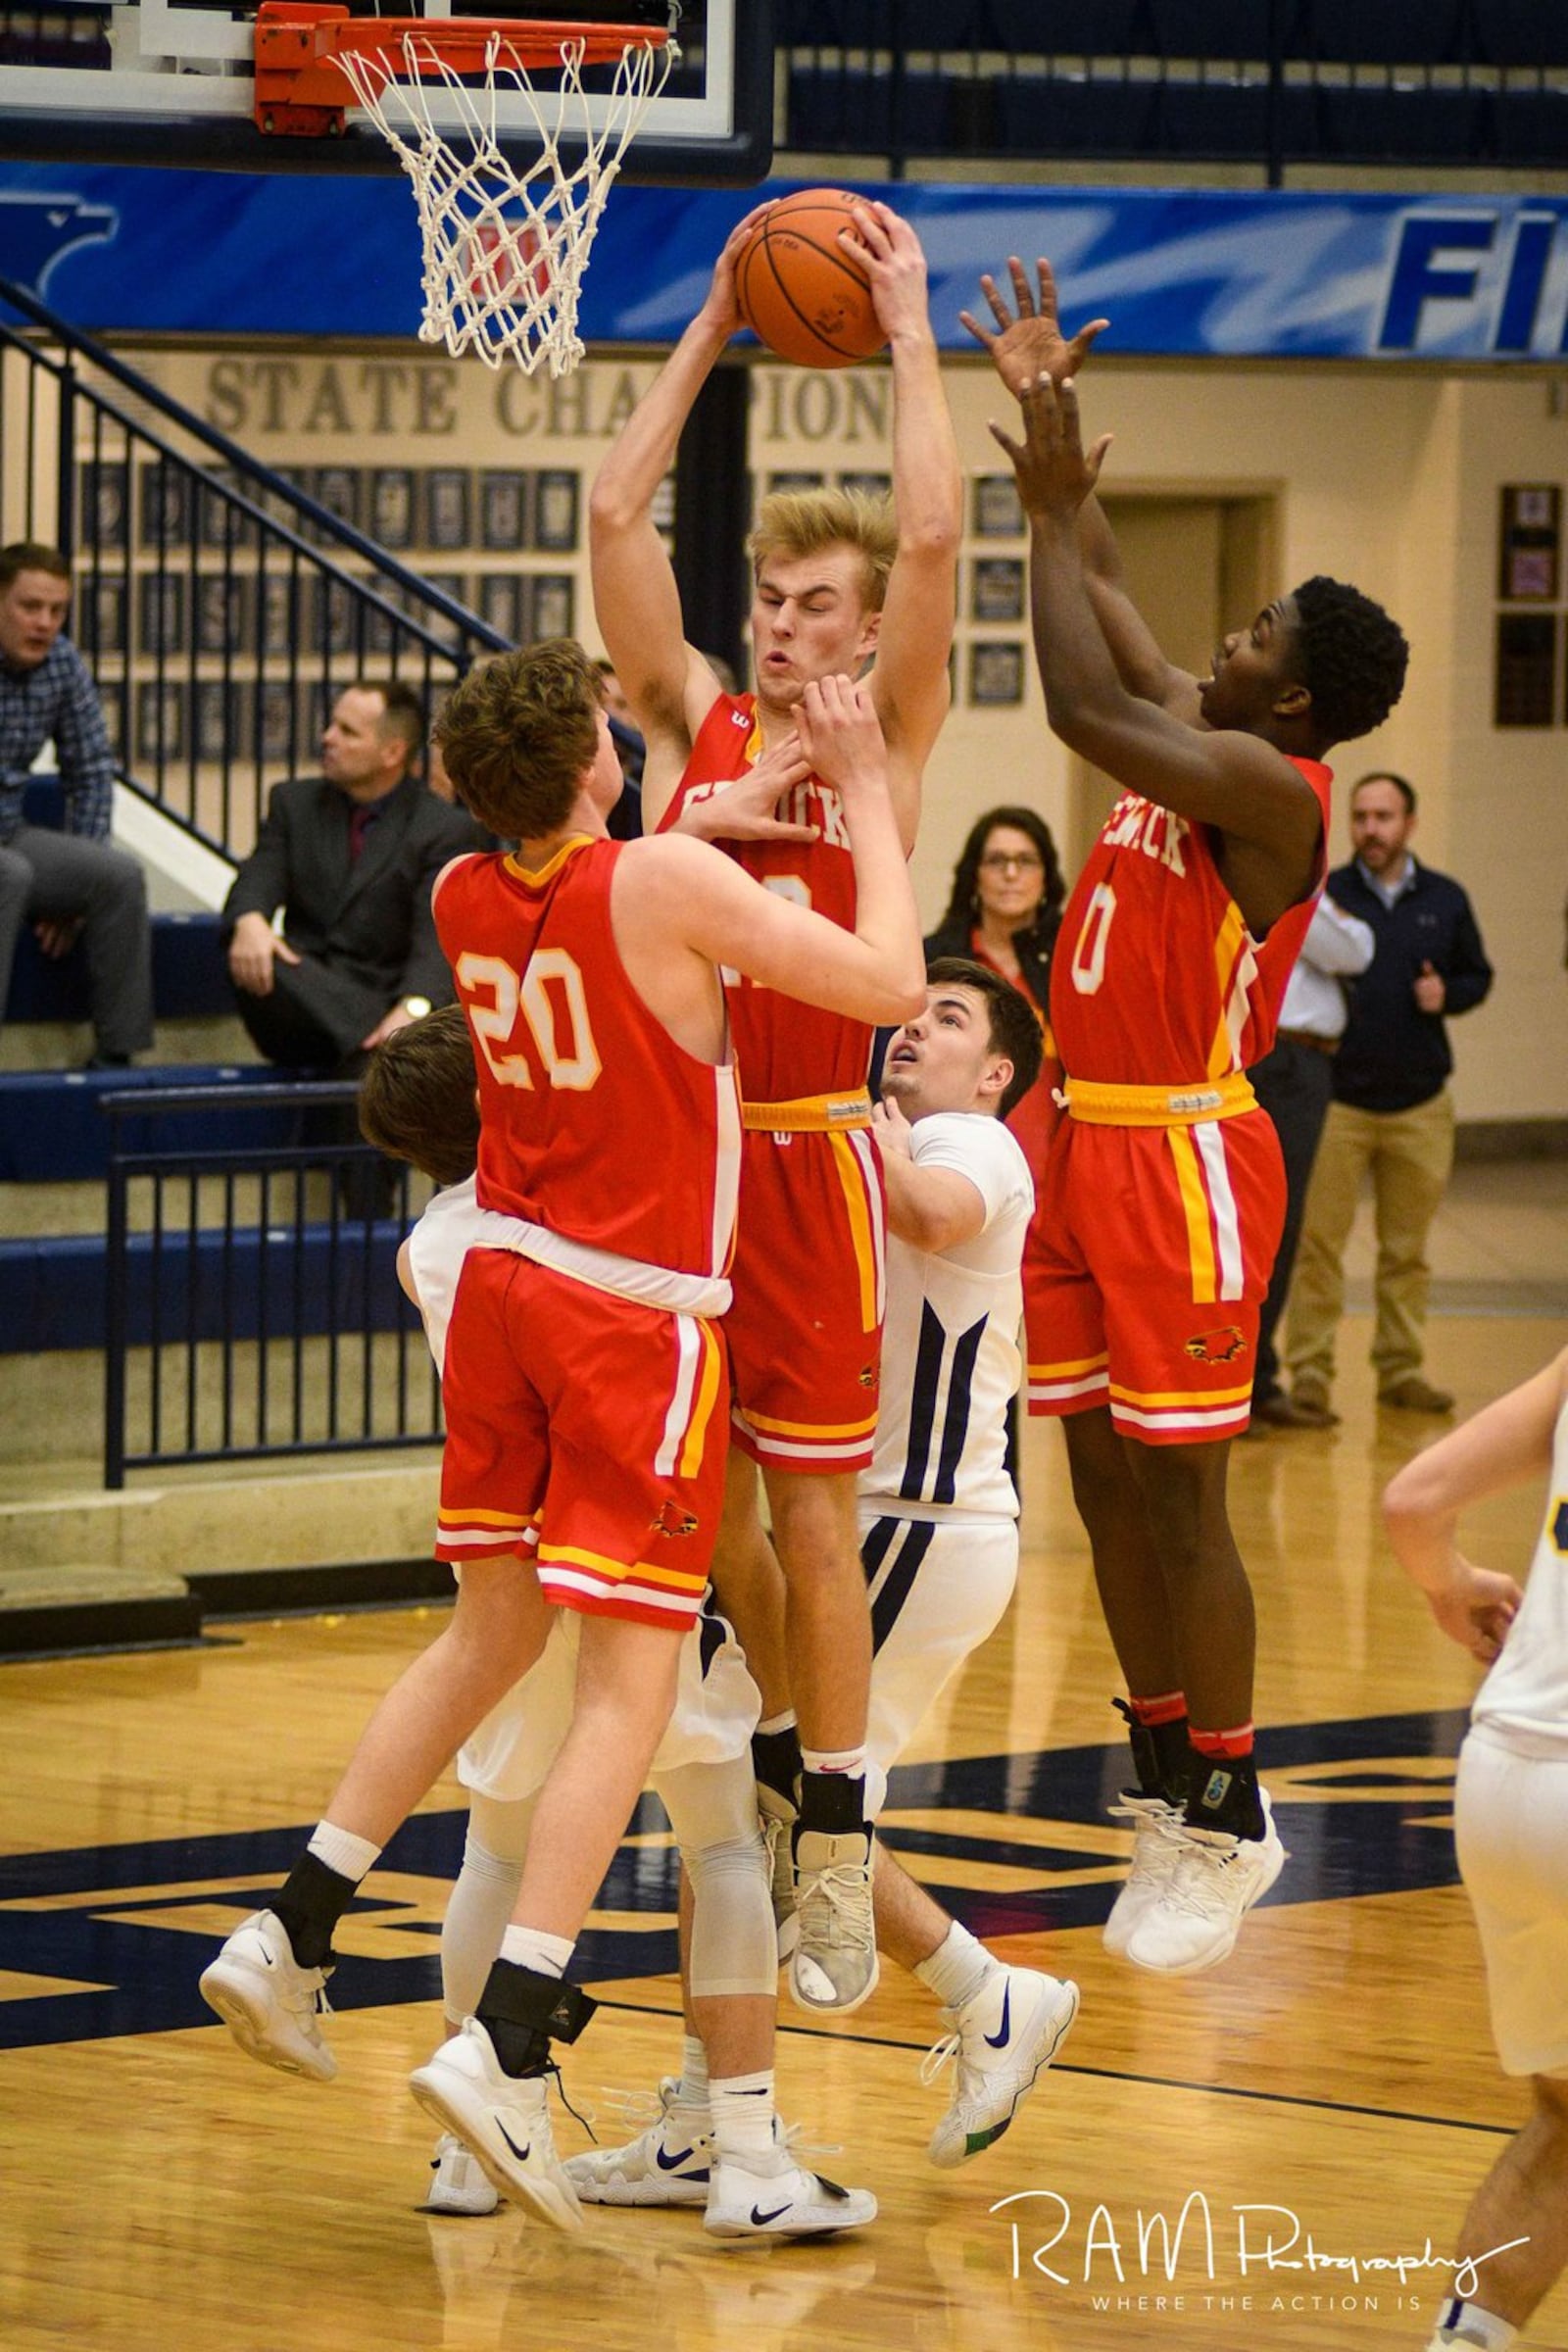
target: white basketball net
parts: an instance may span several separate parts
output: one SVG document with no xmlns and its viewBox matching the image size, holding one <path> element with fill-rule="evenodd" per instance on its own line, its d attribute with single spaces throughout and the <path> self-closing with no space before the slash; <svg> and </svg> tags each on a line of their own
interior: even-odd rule
<svg viewBox="0 0 1568 2352">
<path fill-rule="evenodd" d="M 413 182 L 421 226 L 424 308 L 418 338 L 443 343 L 456 357 L 471 350 L 494 368 L 510 356 L 529 375 L 544 364 L 554 378 L 570 372 L 584 354 L 576 323 L 580 282 L 607 197 L 626 150 L 678 54 L 675 44 L 635 43 L 622 54 L 596 126 L 582 82 L 583 43 L 563 45 L 558 85 L 538 92 L 525 65 L 500 34 L 489 39 L 483 71 L 466 79 L 417 32 L 402 41 L 405 78 L 387 78 L 385 63 L 345 50 L 337 62 Z M 496 102 L 511 90 L 523 98 L 541 148 L 520 173 L 502 152 Z M 426 82 L 455 101 L 458 122 L 436 127 L 426 94 Z M 580 160 L 568 171 L 558 152 L 564 137 L 583 146 Z"/>
</svg>

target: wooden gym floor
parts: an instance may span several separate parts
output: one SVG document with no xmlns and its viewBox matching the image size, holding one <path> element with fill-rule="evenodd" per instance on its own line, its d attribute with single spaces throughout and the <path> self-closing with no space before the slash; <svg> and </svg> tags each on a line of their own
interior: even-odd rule
<svg viewBox="0 0 1568 2352">
<path fill-rule="evenodd" d="M 867 2009 L 831 2031 L 781 2011 L 780 2097 L 827 2173 L 876 2189 L 883 2214 L 861 2236 L 827 2246 L 717 2252 L 692 2214 L 597 2213 L 571 2241 L 507 2212 L 487 2223 L 420 2214 L 430 2132 L 402 2085 L 439 2033 L 433 1935 L 462 1845 L 458 1790 L 439 1788 L 344 1926 L 332 2034 L 343 2075 L 320 2090 L 245 2062 L 194 1995 L 199 1967 L 292 1856 L 371 1704 L 435 1623 L 426 1611 L 235 1626 L 201 1650 L 43 1662 L 0 1669 L 9 1740 L 0 1902 L 0 2100 L 8 2164 L 0 2245 L 0 2342 L 11 2352 L 98 2345 L 112 2352 L 477 2352 L 516 2343 L 536 2352 L 745 2352 L 897 2343 L 917 2352 L 1074 2352 L 1148 2345 L 1183 2352 L 1350 2352 L 1425 2344 L 1466 2196 L 1523 2112 L 1521 2093 L 1496 2073 L 1476 1940 L 1451 1859 L 1451 1767 L 1474 1674 L 1429 1622 L 1380 1544 L 1375 1502 L 1385 1478 L 1433 1426 L 1372 1406 L 1362 1318 L 1346 1325 L 1339 1432 L 1273 1436 L 1234 1450 L 1235 1518 L 1258 1595 L 1262 1757 L 1292 1863 L 1224 1969 L 1188 1983 L 1146 1978 L 1106 1958 L 1098 1936 L 1127 1844 L 1102 1810 L 1125 1766 L 1107 1697 L 1116 1685 L 1054 1430 L 1031 1429 L 1025 1456 L 1025 1565 L 1015 1610 L 948 1696 L 894 1785 L 888 1826 L 905 1858 L 1007 1957 L 1074 1975 L 1085 1996 L 1075 2034 L 1006 2138 L 956 2175 L 932 2171 L 923 2144 L 945 2092 L 920 2087 L 919 2061 L 942 2029 L 930 1997 L 894 1969 Z M 1560 1172 L 1462 1171 L 1443 1231 L 1429 1368 L 1472 1410 L 1568 1340 Z M 678 2058 L 668 1838 L 646 1801 L 588 1941 L 586 1972 L 609 2005 L 566 2064 L 567 2086 L 610 2140 L 626 2134 L 613 2094 L 651 2089 Z M 1476 1514 L 1471 1547 L 1503 1565 L 1528 1558 L 1539 1501 L 1525 1495 Z M 1568 2288 L 1558 2288 L 1528 2336 L 1538 2352 L 1568 2347 Z M 1167 2280 L 1157 2227 L 1199 2191 Z"/>
</svg>

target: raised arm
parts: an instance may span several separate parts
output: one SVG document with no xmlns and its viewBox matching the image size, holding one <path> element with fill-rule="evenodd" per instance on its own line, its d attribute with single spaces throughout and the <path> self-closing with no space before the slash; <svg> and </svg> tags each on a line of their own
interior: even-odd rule
<svg viewBox="0 0 1568 2352">
<path fill-rule="evenodd" d="M 1075 751 L 1136 793 L 1263 853 L 1246 897 L 1237 889 L 1243 912 L 1255 931 L 1264 928 L 1310 887 L 1322 826 L 1316 798 L 1297 768 L 1271 745 L 1250 733 L 1200 730 L 1125 687 L 1089 596 L 1076 514 L 1098 479 L 1109 436 L 1085 453 L 1080 436 L 1076 390 L 1070 379 L 1058 393 L 1046 375 L 1022 396 L 1024 442 L 1018 443 L 994 424 L 993 435 L 1012 459 L 1031 532 L 1031 608 L 1034 640 L 1053 731 Z"/>
<path fill-rule="evenodd" d="M 1061 333 L 1057 292 L 1050 264 L 1043 257 L 1037 262 L 1038 289 L 1032 287 L 1020 258 L 1008 257 L 1011 306 L 990 273 L 979 281 L 996 325 L 994 329 L 966 311 L 959 319 L 987 351 L 1004 383 L 1016 400 L 1044 372 L 1058 386 L 1075 377 L 1108 320 L 1087 322 L 1069 340 Z M 1192 720 L 1198 713 L 1197 680 L 1167 661 L 1131 598 L 1113 533 L 1099 499 L 1091 493 L 1079 508 L 1078 526 L 1087 592 L 1120 676 L 1127 690 Z"/>
<path fill-rule="evenodd" d="M 929 316 L 925 259 L 913 228 L 882 203 L 869 203 L 854 212 L 855 233 L 842 236 L 868 271 L 877 317 L 889 335 L 893 382 L 893 490 L 898 522 L 898 553 L 889 578 L 871 683 L 889 755 L 890 783 L 906 850 L 912 848 L 918 823 L 921 774 L 948 710 L 949 658 L 956 622 L 957 559 L 962 529 L 961 469 Z"/>
<path fill-rule="evenodd" d="M 741 323 L 733 290 L 735 258 L 763 208 L 758 208 L 732 230 L 715 267 L 708 297 L 600 466 L 590 498 L 589 535 L 593 596 L 606 647 L 648 746 L 643 782 L 644 830 L 656 831 L 703 720 L 719 692 L 718 682 L 701 656 L 686 644 L 677 585 L 667 552 L 653 519 L 653 501 L 674 458 L 682 429 L 715 363 Z"/>
<path fill-rule="evenodd" d="M 1568 1391 L 1567 1350 L 1544 1369 L 1407 1463 L 1386 1489 L 1382 1507 L 1391 1545 L 1403 1570 L 1424 1593 L 1438 1623 L 1455 1642 L 1486 1662 L 1495 1656 L 1522 1597 L 1514 1579 L 1474 1566 L 1457 1548 L 1456 1530 L 1460 1511 L 1483 1498 L 1550 1473 L 1555 1426 Z"/>
</svg>

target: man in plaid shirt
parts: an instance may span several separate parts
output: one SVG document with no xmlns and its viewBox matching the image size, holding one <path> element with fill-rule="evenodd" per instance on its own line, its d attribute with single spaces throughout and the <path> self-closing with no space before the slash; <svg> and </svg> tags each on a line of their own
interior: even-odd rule
<svg viewBox="0 0 1568 2352">
<path fill-rule="evenodd" d="M 17 939 L 24 920 L 30 920 L 45 955 L 62 956 L 83 939 L 95 1044 L 89 1067 L 122 1067 L 153 1041 L 151 956 L 143 872 L 137 860 L 109 846 L 114 762 L 94 684 L 84 661 L 63 631 L 70 601 L 70 568 L 58 549 L 22 541 L 0 549 L 0 1018 L 3 1014 Z M 22 801 L 34 760 L 51 739 L 67 797 L 67 831 L 27 824 Z"/>
</svg>

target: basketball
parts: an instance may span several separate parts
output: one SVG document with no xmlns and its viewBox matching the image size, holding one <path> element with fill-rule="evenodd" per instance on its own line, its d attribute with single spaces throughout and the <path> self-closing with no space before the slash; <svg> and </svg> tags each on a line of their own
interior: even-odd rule
<svg viewBox="0 0 1568 2352">
<path fill-rule="evenodd" d="M 883 348 L 887 338 L 875 315 L 867 273 L 838 244 L 838 231 L 852 225 L 853 197 L 843 190 L 819 188 L 800 192 L 773 204 L 741 252 L 736 269 L 737 301 L 745 322 L 774 355 L 795 365 L 816 368 L 839 368 L 872 356 Z"/>
</svg>

